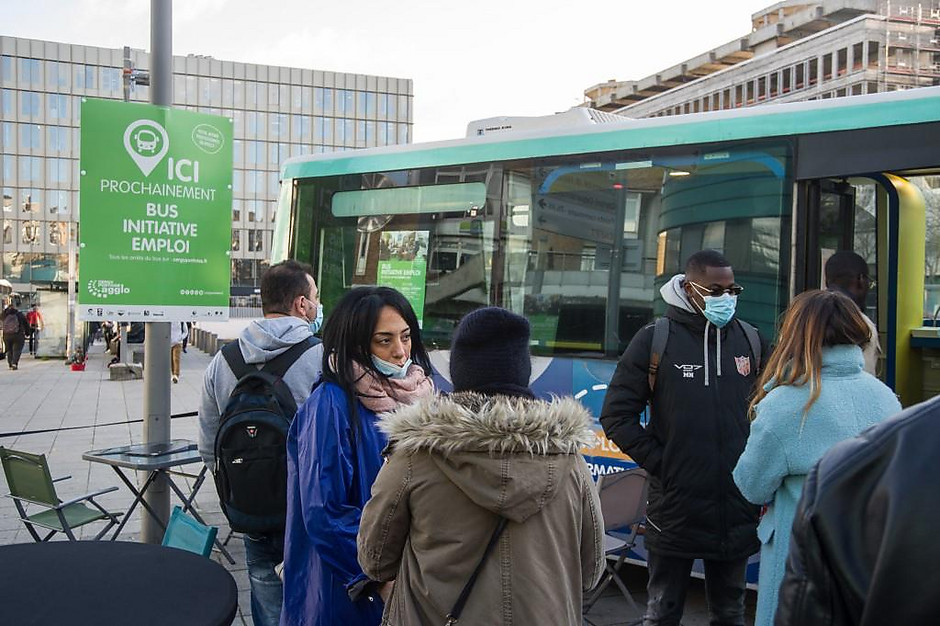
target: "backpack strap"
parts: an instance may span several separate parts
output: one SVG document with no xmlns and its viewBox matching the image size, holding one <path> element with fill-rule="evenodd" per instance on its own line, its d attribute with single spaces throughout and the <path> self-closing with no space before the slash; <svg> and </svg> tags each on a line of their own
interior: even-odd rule
<svg viewBox="0 0 940 626">
<path fill-rule="evenodd" d="M 762 364 L 762 346 L 757 329 L 752 325 L 739 319 L 735 318 L 745 335 L 755 360 L 755 374 L 760 372 Z"/>
<path fill-rule="evenodd" d="M 239 385 L 243 380 L 258 379 L 263 380 L 273 388 L 274 395 L 281 407 L 293 416 L 297 409 L 297 403 L 291 391 L 283 381 L 283 376 L 302 354 L 314 346 L 319 344 L 320 340 L 312 336 L 295 344 L 259 369 L 254 365 L 246 364 L 243 358 L 237 341 L 229 343 L 221 350 L 237 381 L 233 394 L 239 389 Z"/>
<path fill-rule="evenodd" d="M 273 359 L 264 364 L 261 370 L 279 378 L 282 378 L 294 363 L 309 349 L 320 343 L 320 340 L 311 335 L 304 340 L 295 344 L 290 348 Z"/>
<path fill-rule="evenodd" d="M 262 371 L 269 373 L 278 378 L 282 378 L 287 371 L 307 350 L 320 343 L 320 340 L 311 335 L 306 339 L 299 342 L 267 363 L 260 369 L 246 363 L 242 355 L 238 341 L 233 341 L 225 345 L 222 349 L 223 356 L 231 369 L 237 381 L 251 373 Z"/>
<path fill-rule="evenodd" d="M 666 317 L 659 317 L 655 322 L 648 369 L 648 380 L 651 393 L 654 391 L 658 370 L 668 339 L 670 327 L 670 320 Z"/>
<path fill-rule="evenodd" d="M 224 346 L 221 351 L 225 359 L 237 380 L 239 380 L 248 374 L 257 370 L 253 366 L 249 366 L 245 361 L 242 355 L 240 348 L 239 341 L 235 340 L 230 342 Z"/>
</svg>

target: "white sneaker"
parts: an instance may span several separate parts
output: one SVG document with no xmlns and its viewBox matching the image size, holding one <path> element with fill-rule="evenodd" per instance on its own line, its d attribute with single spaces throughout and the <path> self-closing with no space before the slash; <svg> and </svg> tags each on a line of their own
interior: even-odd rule
<svg viewBox="0 0 940 626">
<path fill-rule="evenodd" d="M 179 377 L 175 375 L 173 375 L 172 378 L 172 382 L 174 383 L 178 383 L 179 381 Z"/>
</svg>

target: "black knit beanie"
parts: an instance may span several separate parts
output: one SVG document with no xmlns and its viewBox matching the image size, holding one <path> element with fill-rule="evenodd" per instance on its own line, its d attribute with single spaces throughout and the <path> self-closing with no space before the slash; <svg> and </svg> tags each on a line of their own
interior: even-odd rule
<svg viewBox="0 0 940 626">
<path fill-rule="evenodd" d="M 529 348 L 530 327 L 526 318 L 499 307 L 489 307 L 476 310 L 466 315 L 459 324 L 454 334 L 451 346 L 450 373 L 455 392 L 464 391 L 474 391 L 486 394 L 500 394 L 516 396 L 534 397 L 528 387 L 531 371 Z"/>
</svg>

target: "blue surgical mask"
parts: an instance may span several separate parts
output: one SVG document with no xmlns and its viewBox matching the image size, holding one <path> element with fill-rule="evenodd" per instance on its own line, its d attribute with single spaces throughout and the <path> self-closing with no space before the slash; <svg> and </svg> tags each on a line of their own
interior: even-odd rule
<svg viewBox="0 0 940 626">
<path fill-rule="evenodd" d="M 391 378 L 401 379 L 405 378 L 413 360 L 410 358 L 401 366 L 383 360 L 372 354 L 371 358 L 376 370 L 385 375 Z"/>
<path fill-rule="evenodd" d="M 317 314 L 314 320 L 309 323 L 309 326 L 311 333 L 316 334 L 322 326 L 323 320 L 323 305 L 318 303 L 317 308 Z"/>
<path fill-rule="evenodd" d="M 720 296 L 704 296 L 705 308 L 702 312 L 705 318 L 720 329 L 730 322 L 735 313 L 737 296 L 726 293 Z"/>
</svg>

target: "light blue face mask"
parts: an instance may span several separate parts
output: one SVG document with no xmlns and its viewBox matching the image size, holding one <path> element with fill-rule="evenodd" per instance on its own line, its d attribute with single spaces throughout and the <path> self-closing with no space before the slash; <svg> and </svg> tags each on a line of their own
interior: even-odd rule
<svg viewBox="0 0 940 626">
<path fill-rule="evenodd" d="M 722 328 L 730 322 L 735 313 L 737 296 L 726 293 L 720 296 L 704 296 L 705 308 L 702 312 L 705 318 L 718 328 Z"/>
<path fill-rule="evenodd" d="M 317 315 L 313 321 L 309 322 L 309 326 L 311 333 L 316 334 L 321 327 L 323 322 L 323 305 L 318 303 L 317 308 Z"/>
<path fill-rule="evenodd" d="M 405 363 L 401 366 L 383 360 L 372 354 L 371 358 L 376 370 L 390 378 L 401 379 L 405 378 L 412 362 L 411 358 L 407 359 Z"/>
</svg>

